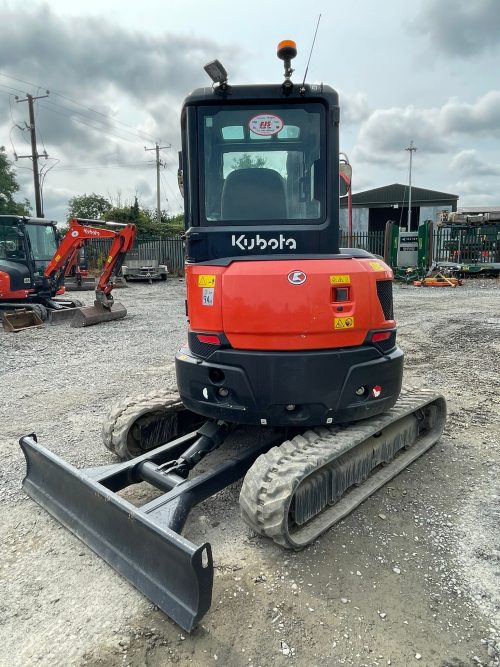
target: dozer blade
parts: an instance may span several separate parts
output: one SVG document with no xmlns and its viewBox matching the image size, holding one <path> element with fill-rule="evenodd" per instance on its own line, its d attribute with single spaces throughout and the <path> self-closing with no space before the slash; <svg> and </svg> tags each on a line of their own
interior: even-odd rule
<svg viewBox="0 0 500 667">
<path fill-rule="evenodd" d="M 27 462 L 27 473 L 22 485 L 28 495 L 68 528 L 152 601 L 186 631 L 191 631 L 210 608 L 214 575 L 211 544 L 194 545 L 180 534 L 192 508 L 242 477 L 260 455 L 282 440 L 282 431 L 259 429 L 259 435 L 248 442 L 248 433 L 244 433 L 246 446 L 228 450 L 225 458 L 209 469 L 186 479 L 169 472 L 169 464 L 204 439 L 203 427 L 128 461 L 85 470 L 78 470 L 38 444 L 34 433 L 19 439 Z M 116 492 L 144 480 L 165 493 L 140 507 L 133 505 Z"/>
<path fill-rule="evenodd" d="M 6 331 L 17 332 L 30 328 L 36 328 L 43 327 L 43 322 L 37 313 L 29 309 L 20 310 L 9 312 L 3 312 L 1 315 L 3 326 Z"/>
<path fill-rule="evenodd" d="M 138 509 L 108 488 L 104 484 L 123 486 L 130 482 L 123 479 L 129 475 L 132 466 L 127 462 L 86 471 L 78 470 L 38 444 L 33 436 L 24 436 L 20 441 L 27 463 L 27 473 L 22 485 L 28 495 L 62 523 L 165 612 L 188 633 L 210 608 L 213 582 L 213 564 L 210 543 L 196 546 L 166 526 L 172 513 L 172 506 L 160 498 Z"/>
<path fill-rule="evenodd" d="M 81 327 L 88 326 L 100 323 L 124 318 L 127 314 L 127 310 L 120 302 L 114 302 L 110 308 L 104 307 L 100 302 L 96 300 L 93 306 L 84 307 L 75 309 L 76 311 L 71 323 L 71 327 Z"/>
</svg>

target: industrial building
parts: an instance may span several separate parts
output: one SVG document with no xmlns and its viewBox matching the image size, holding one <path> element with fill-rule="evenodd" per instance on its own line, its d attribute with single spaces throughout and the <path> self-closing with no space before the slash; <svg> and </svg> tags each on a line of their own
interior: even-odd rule
<svg viewBox="0 0 500 667">
<path fill-rule="evenodd" d="M 391 221 L 406 227 L 408 220 L 409 186 L 396 183 L 391 185 L 352 194 L 352 234 L 380 231 L 385 229 L 386 222 Z M 410 231 L 416 231 L 420 223 L 426 220 L 438 221 L 440 212 L 445 211 L 453 212 L 457 210 L 458 195 L 411 186 L 411 220 Z M 342 231 L 347 231 L 347 197 L 342 197 L 341 202 L 340 218 Z"/>
</svg>

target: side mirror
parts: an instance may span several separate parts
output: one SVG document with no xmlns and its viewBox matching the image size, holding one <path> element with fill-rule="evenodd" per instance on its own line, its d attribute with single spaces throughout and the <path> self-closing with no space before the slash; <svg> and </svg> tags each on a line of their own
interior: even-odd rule
<svg viewBox="0 0 500 667">
<path fill-rule="evenodd" d="M 178 186 L 181 194 L 184 199 L 184 191 L 183 168 L 183 160 L 182 151 L 178 151 L 178 170 L 177 174 Z"/>
<path fill-rule="evenodd" d="M 350 184 L 352 177 L 352 166 L 348 163 L 341 161 L 339 165 L 339 173 L 341 177 L 342 177 L 344 181 Z"/>
<path fill-rule="evenodd" d="M 339 192 L 341 197 L 347 195 L 351 187 L 352 172 L 352 168 L 350 164 L 346 161 L 341 158 L 339 165 Z"/>
</svg>

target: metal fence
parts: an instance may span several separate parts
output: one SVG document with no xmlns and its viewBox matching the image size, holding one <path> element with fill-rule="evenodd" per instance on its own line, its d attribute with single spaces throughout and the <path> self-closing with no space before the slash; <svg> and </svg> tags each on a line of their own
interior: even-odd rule
<svg viewBox="0 0 500 667">
<path fill-rule="evenodd" d="M 500 262 L 500 225 L 491 225 L 477 228 L 444 227 L 435 229 L 433 241 L 433 260 L 439 262 L 454 262 L 462 264 L 491 264 Z"/>
<path fill-rule="evenodd" d="M 500 224 L 476 229 L 447 227 L 435 228 L 433 236 L 433 260 L 440 262 L 475 263 L 500 263 Z M 132 252 L 135 259 L 156 259 L 159 264 L 166 264 L 170 273 L 180 275 L 184 274 L 184 241 L 179 237 L 174 238 L 137 238 Z M 364 249 L 380 256 L 384 256 L 384 239 L 385 235 L 384 231 L 353 233 L 350 238 L 346 232 L 340 231 L 340 246 Z M 111 240 L 97 240 L 88 245 L 89 268 L 100 269 L 110 249 Z"/>
<path fill-rule="evenodd" d="M 184 274 L 184 241 L 179 237 L 172 238 L 136 238 L 133 249 L 128 255 L 129 256 L 139 260 L 147 260 L 152 259 L 157 260 L 159 264 L 166 264 L 170 273 L 180 275 Z M 100 269 L 108 254 L 111 244 L 111 240 L 103 240 L 92 241 L 87 247 L 89 267 L 92 269 Z"/>
<path fill-rule="evenodd" d="M 341 231 L 339 242 L 341 247 L 346 247 L 358 248 L 366 250 L 369 252 L 382 256 L 384 255 L 384 243 L 385 231 L 363 232 L 354 233 L 349 237 L 346 231 Z"/>
</svg>

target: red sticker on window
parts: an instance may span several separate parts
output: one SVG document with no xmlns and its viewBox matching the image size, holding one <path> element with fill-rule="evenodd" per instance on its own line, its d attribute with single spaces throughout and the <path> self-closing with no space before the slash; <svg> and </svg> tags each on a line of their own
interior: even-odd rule
<svg viewBox="0 0 500 667">
<path fill-rule="evenodd" d="M 282 119 L 276 115 L 266 114 L 260 114 L 250 119 L 249 124 L 250 130 L 254 133 L 261 136 L 271 136 L 276 134 L 282 130 L 284 124 Z"/>
</svg>

